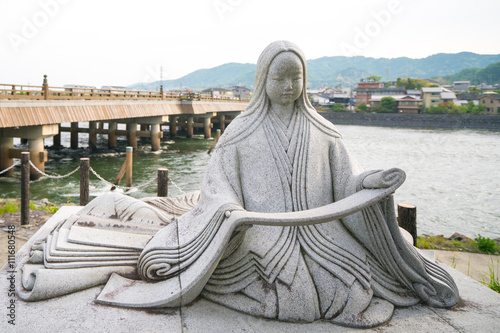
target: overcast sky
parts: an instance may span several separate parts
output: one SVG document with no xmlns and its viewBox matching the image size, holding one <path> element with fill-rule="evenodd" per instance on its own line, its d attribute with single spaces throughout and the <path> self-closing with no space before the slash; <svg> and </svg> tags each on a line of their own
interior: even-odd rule
<svg viewBox="0 0 500 333">
<path fill-rule="evenodd" d="M 173 1 L 167 0 L 117 1 L 95 0 L 0 0 L 0 83 L 41 85 L 43 73 L 49 75 L 49 85 L 82 84 L 95 86 L 110 85 L 126 85 L 159 80 L 163 66 L 163 79 L 175 79 L 198 69 L 214 67 L 228 62 L 255 63 L 262 49 L 274 40 L 286 39 L 300 45 L 309 60 L 325 56 L 352 55 L 380 58 L 408 57 L 421 58 L 438 53 L 453 53 L 468 51 L 483 54 L 499 54 L 500 2 L 488 0 L 352 0 L 336 1 L 213 0 Z"/>
</svg>

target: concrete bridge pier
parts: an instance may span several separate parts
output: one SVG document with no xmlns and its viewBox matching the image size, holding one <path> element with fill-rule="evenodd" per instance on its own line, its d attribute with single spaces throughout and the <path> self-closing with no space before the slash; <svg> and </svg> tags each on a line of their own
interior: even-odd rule
<svg viewBox="0 0 500 333">
<path fill-rule="evenodd" d="M 10 155 L 10 150 L 12 150 L 14 146 L 13 145 L 13 138 L 11 137 L 4 137 L 0 136 L 0 171 L 2 171 L 12 166 L 13 164 L 13 159 Z M 14 172 L 14 170 L 12 169 L 0 175 L 1 176 L 13 176 Z"/>
<path fill-rule="evenodd" d="M 28 150 L 30 153 L 30 158 L 32 163 L 41 171 L 45 171 L 45 163 L 48 159 L 47 151 L 44 150 L 44 137 L 39 137 L 33 138 L 28 139 Z M 43 176 L 37 172 L 34 168 L 30 168 L 30 179 L 35 180 L 33 179 L 38 179 Z"/>
<path fill-rule="evenodd" d="M 97 151 L 97 127 L 98 123 L 94 121 L 90 121 L 89 124 L 89 147 L 92 153 Z"/>
<path fill-rule="evenodd" d="M 113 121 L 108 123 L 108 148 L 113 149 L 117 147 L 117 137 L 116 133 L 117 127 L 117 122 Z"/>
<path fill-rule="evenodd" d="M 154 123 L 156 124 L 151 124 L 151 131 L 150 129 L 151 137 L 151 145 L 152 151 L 157 151 L 161 150 L 161 138 L 162 136 L 161 127 L 160 123 Z"/>
<path fill-rule="evenodd" d="M 58 124 L 58 134 L 53 137 L 53 147 L 56 149 L 60 149 L 62 147 L 61 144 L 61 126 L 62 125 Z"/>
<path fill-rule="evenodd" d="M 169 116 L 169 128 L 170 136 L 172 137 L 177 136 L 177 122 L 179 117 L 175 116 Z"/>
<path fill-rule="evenodd" d="M 0 131 L 0 166 L 12 166 L 12 158 L 20 158 L 22 150 L 13 148 L 13 138 L 17 137 L 28 140 L 28 149 L 31 161 L 39 170 L 44 171 L 45 162 L 47 161 L 48 155 L 44 148 L 44 138 L 50 137 L 59 134 L 59 127 L 56 123 L 49 125 L 45 125 L 5 128 Z M 30 168 L 30 179 L 37 179 L 42 176 L 34 168 Z M 1 171 L 6 168 L 0 167 Z"/>
<path fill-rule="evenodd" d="M 192 116 L 188 116 L 187 119 L 187 138 L 192 138 L 193 136 L 194 128 L 193 123 L 194 125 L 194 117 Z"/>
<path fill-rule="evenodd" d="M 226 118 L 224 114 L 219 114 L 218 119 L 219 117 L 219 127 L 222 133 L 223 131 L 224 133 L 225 127 L 225 122 Z"/>
<path fill-rule="evenodd" d="M 78 135 L 79 133 L 78 122 L 73 122 L 71 123 L 70 140 L 70 145 L 71 149 L 78 149 Z"/>
<path fill-rule="evenodd" d="M 138 146 L 137 141 L 137 123 L 135 122 L 131 123 L 127 123 L 127 129 L 128 145 L 134 148 L 134 150 L 137 149 Z"/>
</svg>

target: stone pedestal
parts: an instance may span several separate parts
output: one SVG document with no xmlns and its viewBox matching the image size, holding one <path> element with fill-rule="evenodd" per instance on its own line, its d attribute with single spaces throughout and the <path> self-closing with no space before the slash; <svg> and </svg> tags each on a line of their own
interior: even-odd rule
<svg viewBox="0 0 500 333">
<path fill-rule="evenodd" d="M 257 318 L 232 310 L 206 300 L 200 297 L 191 304 L 180 308 L 150 309 L 146 310 L 122 308 L 102 305 L 93 302 L 103 287 L 97 287 L 45 301 L 35 302 L 25 302 L 7 293 L 11 281 L 17 277 L 10 272 L 16 271 L 16 265 L 29 254 L 31 247 L 36 240 L 44 239 L 59 222 L 78 212 L 82 207 L 64 206 L 34 235 L 25 246 L 17 250 L 16 260 L 5 265 L 0 271 L 0 288 L 6 292 L 3 297 L 4 315 L 0 322 L 0 332 L 26 332 L 30 331 L 45 332 L 104 332 L 130 331 L 143 332 L 240 332 L 244 331 L 255 332 L 356 332 L 360 330 L 338 326 L 326 321 L 317 321 L 310 323 L 293 323 Z M 461 303 L 450 309 L 433 308 L 425 305 L 417 305 L 406 308 L 397 308 L 388 324 L 372 329 L 361 330 L 365 332 L 492 332 L 498 331 L 498 318 L 500 318 L 500 295 L 448 266 L 444 266 L 456 282 L 461 294 Z M 433 257 L 433 251 L 424 251 L 424 255 Z M 6 308 L 11 304 L 15 304 L 12 311 Z M 9 324 L 9 320 L 14 320 L 15 325 Z M 5 315 L 13 313 L 13 319 Z"/>
</svg>

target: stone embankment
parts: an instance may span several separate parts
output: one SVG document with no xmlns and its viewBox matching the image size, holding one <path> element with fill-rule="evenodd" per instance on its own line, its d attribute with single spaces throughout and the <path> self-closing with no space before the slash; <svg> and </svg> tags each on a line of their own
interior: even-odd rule
<svg viewBox="0 0 500 333">
<path fill-rule="evenodd" d="M 330 121 L 335 124 L 344 125 L 378 126 L 389 127 L 420 128 L 465 129 L 477 129 L 500 130 L 500 116 L 494 115 L 458 115 L 436 114 L 398 114 L 376 113 L 362 113 L 340 112 L 320 112 L 321 115 Z"/>
</svg>

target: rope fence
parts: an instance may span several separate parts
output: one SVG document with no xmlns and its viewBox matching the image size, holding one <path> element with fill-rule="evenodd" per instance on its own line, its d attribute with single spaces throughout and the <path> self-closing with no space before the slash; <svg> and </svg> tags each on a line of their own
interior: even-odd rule
<svg viewBox="0 0 500 333">
<path fill-rule="evenodd" d="M 110 187 L 111 192 L 117 187 L 125 192 L 135 189 L 140 189 L 157 182 L 157 191 L 159 197 L 168 196 L 168 183 L 170 183 L 179 191 L 183 194 L 187 194 L 168 176 L 168 169 L 162 168 L 158 168 L 158 175 L 144 183 L 136 186 L 120 186 L 118 185 L 126 168 L 127 176 L 127 182 L 131 181 L 131 160 L 126 161 L 123 166 L 124 171 L 120 170 L 119 175 L 114 183 L 107 180 L 103 177 L 89 165 L 89 158 L 80 158 L 80 166 L 68 173 L 63 175 L 54 175 L 48 174 L 35 165 L 30 159 L 30 152 L 23 152 L 21 155 L 21 163 L 15 163 L 4 170 L 0 171 L 0 175 L 5 173 L 20 165 L 21 167 L 21 225 L 29 224 L 29 192 L 30 183 L 37 182 L 46 179 L 63 179 L 71 176 L 80 170 L 80 205 L 85 206 L 89 201 L 89 171 L 99 180 Z M 36 180 L 30 181 L 30 173 L 33 174 L 31 168 L 43 177 Z"/>
</svg>

